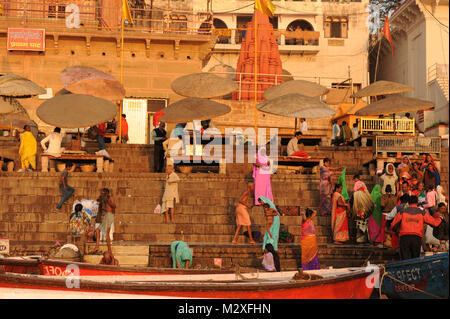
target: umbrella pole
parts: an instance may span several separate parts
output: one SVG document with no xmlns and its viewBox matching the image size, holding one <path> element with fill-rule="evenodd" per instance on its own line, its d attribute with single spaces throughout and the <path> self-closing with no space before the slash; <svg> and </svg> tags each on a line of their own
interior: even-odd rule
<svg viewBox="0 0 450 319">
<path fill-rule="evenodd" d="M 294 133 L 297 132 L 297 118 L 295 118 L 295 128 Z"/>
<path fill-rule="evenodd" d="M 123 100 L 122 100 L 119 105 L 119 137 L 118 141 L 119 139 L 119 144 L 123 143 L 122 142 L 121 126 L 122 120 L 123 103 Z"/>
<path fill-rule="evenodd" d="M 254 11 L 254 24 L 255 22 L 254 28 L 255 32 L 254 33 L 254 40 L 255 44 L 254 45 L 255 51 L 254 78 L 254 84 L 255 82 L 254 89 L 254 108 L 255 106 L 254 113 L 254 118 L 255 138 L 255 145 L 257 145 L 258 137 L 258 126 L 257 119 L 258 121 L 257 114 L 257 99 L 258 101 L 257 92 L 257 74 L 258 70 L 257 59 L 257 17 L 256 8 Z"/>
<path fill-rule="evenodd" d="M 395 116 L 395 112 L 393 115 L 393 121 L 394 135 L 396 132 L 396 125 Z"/>
<path fill-rule="evenodd" d="M 124 62 L 124 12 L 122 12 L 121 31 L 121 50 L 120 75 L 120 83 L 123 85 Z M 120 145 L 122 142 L 121 125 L 123 101 L 124 100 L 120 101 L 119 110 L 119 136 L 118 140 Z M 122 11 L 123 9 L 123 4 L 122 6 Z"/>
</svg>

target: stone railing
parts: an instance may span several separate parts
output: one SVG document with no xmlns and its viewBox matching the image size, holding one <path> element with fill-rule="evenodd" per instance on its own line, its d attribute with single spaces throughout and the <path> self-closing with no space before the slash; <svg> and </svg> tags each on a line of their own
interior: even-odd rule
<svg viewBox="0 0 450 319">
<path fill-rule="evenodd" d="M 375 145 L 375 152 L 378 153 L 386 152 L 417 153 L 429 153 L 440 154 L 441 150 L 441 137 L 422 137 L 400 136 L 376 136 Z"/>
</svg>

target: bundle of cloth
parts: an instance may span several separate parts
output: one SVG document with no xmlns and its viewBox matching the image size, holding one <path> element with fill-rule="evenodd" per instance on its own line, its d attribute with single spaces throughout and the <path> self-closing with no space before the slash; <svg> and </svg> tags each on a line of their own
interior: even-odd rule
<svg viewBox="0 0 450 319">
<path fill-rule="evenodd" d="M 363 243 L 367 242 L 368 230 L 368 218 L 371 214 L 374 208 L 374 203 L 372 197 L 367 188 L 364 182 L 357 180 L 354 185 L 353 201 L 352 210 L 352 216 L 356 221 L 357 234 L 356 235 L 356 243 Z"/>
</svg>

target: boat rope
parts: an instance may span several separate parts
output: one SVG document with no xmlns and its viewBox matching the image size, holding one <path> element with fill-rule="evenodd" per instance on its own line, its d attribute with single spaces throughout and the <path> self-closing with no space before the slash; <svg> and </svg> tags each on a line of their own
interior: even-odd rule
<svg viewBox="0 0 450 319">
<path fill-rule="evenodd" d="M 420 289 L 414 286 L 408 284 L 390 275 L 389 272 L 387 272 L 384 266 L 382 266 L 383 270 L 383 274 L 380 281 L 379 292 L 379 296 L 381 300 L 382 283 L 383 284 L 384 277 L 388 277 L 393 280 L 411 288 L 417 291 L 430 296 L 436 299 L 443 299 L 442 297 L 438 296 L 435 295 Z"/>
<path fill-rule="evenodd" d="M 259 270 L 257 269 L 256 273 L 254 272 L 251 273 L 254 275 L 256 274 L 255 278 L 248 278 L 242 275 L 240 271 L 240 267 L 237 263 L 235 266 L 235 272 L 236 280 L 245 280 L 258 279 L 259 277 Z"/>
</svg>

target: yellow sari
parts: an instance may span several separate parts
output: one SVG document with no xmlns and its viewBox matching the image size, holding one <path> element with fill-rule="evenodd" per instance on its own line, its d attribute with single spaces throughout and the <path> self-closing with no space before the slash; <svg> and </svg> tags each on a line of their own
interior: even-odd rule
<svg viewBox="0 0 450 319">
<path fill-rule="evenodd" d="M 25 131 L 21 136 L 21 141 L 19 149 L 19 154 L 21 158 L 21 161 L 22 169 L 27 169 L 31 165 L 32 169 L 36 169 L 36 162 L 37 144 L 36 140 L 30 131 Z"/>
</svg>

